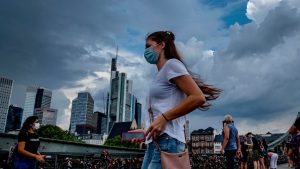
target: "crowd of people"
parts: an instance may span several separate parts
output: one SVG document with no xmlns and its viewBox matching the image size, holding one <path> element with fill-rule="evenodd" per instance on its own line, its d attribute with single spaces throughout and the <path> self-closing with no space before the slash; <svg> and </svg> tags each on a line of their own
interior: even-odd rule
<svg viewBox="0 0 300 169">
<path fill-rule="evenodd" d="M 272 150 L 268 150 L 268 146 L 265 139 L 256 137 L 250 132 L 243 136 L 241 140 L 237 129 L 234 125 L 233 117 L 227 114 L 223 122 L 224 126 L 223 131 L 223 141 L 221 150 L 221 154 L 225 154 L 226 160 L 226 169 L 235 169 L 235 159 L 238 158 L 240 163 L 240 168 L 243 169 L 251 168 L 258 169 L 276 169 L 279 157 L 277 153 Z M 296 169 L 300 169 L 300 118 L 299 116 L 295 122 L 289 130 L 290 135 L 287 141 L 284 145 L 284 151 L 283 153 L 285 157 L 288 156 L 288 166 Z"/>
<path fill-rule="evenodd" d="M 272 169 L 276 169 L 277 165 L 278 155 L 274 152 L 268 152 L 268 146 L 265 139 L 258 139 L 250 132 L 243 136 L 243 139 L 240 140 L 240 136 L 239 136 L 237 128 L 235 127 L 233 119 L 231 115 L 226 115 L 223 122 L 223 141 L 221 150 L 221 154 L 225 154 L 226 158 L 226 169 L 236 169 L 235 163 L 236 165 L 235 159 L 238 158 L 240 163 L 240 169 L 246 169 L 250 166 L 255 169 L 266 169 L 270 167 Z"/>
<path fill-rule="evenodd" d="M 249 161 L 251 160 L 253 164 L 252 164 L 254 169 L 265 169 L 269 166 L 272 168 L 277 168 L 276 166 L 277 162 L 275 156 L 276 158 L 276 153 L 267 151 L 268 147 L 267 143 L 266 143 L 265 139 L 260 140 L 253 136 L 254 135 L 250 132 L 243 136 L 241 143 L 241 153 L 239 157 L 240 159 L 241 165 L 241 169 L 247 169 Z M 272 159 L 272 166 L 270 160 L 268 159 Z M 273 158 L 269 158 L 272 157 L 273 155 Z"/>
<path fill-rule="evenodd" d="M 288 167 L 298 169 L 300 169 L 300 117 L 298 117 L 292 126 L 289 130 L 289 136 L 286 142 L 283 143 L 284 150 L 282 156 L 280 156 L 272 150 L 268 150 L 268 146 L 265 139 L 259 139 L 253 136 L 252 132 L 247 133 L 243 138 L 243 141 L 241 141 L 241 156 L 240 154 L 241 169 L 247 169 L 247 166 L 249 166 L 249 161 L 252 161 L 254 169 L 276 169 L 278 161 L 283 162 L 281 161 L 286 161 L 287 157 Z"/>
<path fill-rule="evenodd" d="M 289 167 L 297 169 L 300 169 L 300 117 L 298 117 L 295 122 L 289 130 L 289 132 L 291 135 L 291 137 L 289 138 L 285 147 L 285 151 L 287 154 L 289 158 L 289 162 L 288 163 Z"/>
</svg>

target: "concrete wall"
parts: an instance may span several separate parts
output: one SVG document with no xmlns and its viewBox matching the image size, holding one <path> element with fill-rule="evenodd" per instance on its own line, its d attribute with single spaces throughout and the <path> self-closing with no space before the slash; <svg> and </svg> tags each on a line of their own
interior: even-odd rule
<svg viewBox="0 0 300 169">
<path fill-rule="evenodd" d="M 76 143 L 67 141 L 56 140 L 43 138 L 39 138 L 41 142 L 39 150 L 42 153 L 48 153 L 53 154 L 51 153 L 70 154 L 99 154 L 104 150 L 108 150 L 110 153 L 115 154 L 134 154 L 139 155 L 144 154 L 144 150 L 115 147 L 106 146 L 94 145 L 80 143 Z M 17 135 L 5 134 L 0 133 L 0 151 L 3 152 L 7 152 L 12 144 L 16 143 L 17 141 Z"/>
</svg>

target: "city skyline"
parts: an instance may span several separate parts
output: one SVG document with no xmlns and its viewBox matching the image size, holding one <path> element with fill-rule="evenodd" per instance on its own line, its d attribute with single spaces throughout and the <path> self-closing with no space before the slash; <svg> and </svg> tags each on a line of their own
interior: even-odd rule
<svg viewBox="0 0 300 169">
<path fill-rule="evenodd" d="M 149 83 L 157 71 L 155 66 L 147 64 L 143 57 L 145 34 L 158 30 L 172 30 L 176 36 L 176 45 L 189 69 L 194 72 L 199 74 L 206 83 L 215 85 L 223 90 L 219 99 L 213 103 L 213 107 L 207 111 L 196 110 L 189 115 L 190 131 L 209 126 L 221 130 L 224 115 L 232 114 L 235 122 L 242 132 L 251 131 L 259 133 L 273 132 L 285 132 L 293 121 L 300 109 L 300 93 L 297 89 L 300 84 L 298 63 L 300 63 L 298 42 L 300 38 L 300 3 L 296 0 L 270 0 L 266 2 L 262 0 L 231 0 L 227 1 L 207 0 L 197 1 L 193 0 L 183 3 L 179 1 L 152 1 L 92 2 L 73 1 L 71 5 L 67 2 L 35 2 L 24 4 L 17 1 L 1 2 L 0 9 L 1 19 L 0 36 L 1 76 L 14 80 L 11 103 L 23 107 L 25 96 L 26 87 L 31 85 L 44 86 L 52 91 L 53 106 L 59 110 L 57 119 L 60 127 L 67 129 L 70 116 L 71 101 L 75 98 L 78 92 L 86 90 L 90 91 L 95 100 L 95 110 L 104 112 L 106 103 L 104 98 L 109 90 L 110 68 L 111 58 L 115 56 L 116 45 L 119 46 L 118 68 L 120 72 L 126 72 L 129 79 L 134 80 L 133 94 L 145 105 Z M 146 113 L 144 105 L 142 113 Z"/>
</svg>

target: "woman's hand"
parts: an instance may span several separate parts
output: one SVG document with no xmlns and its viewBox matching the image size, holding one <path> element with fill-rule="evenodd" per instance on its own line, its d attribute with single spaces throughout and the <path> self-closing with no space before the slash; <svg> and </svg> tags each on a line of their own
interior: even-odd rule
<svg viewBox="0 0 300 169">
<path fill-rule="evenodd" d="M 146 141 L 143 139 L 135 138 L 131 140 L 131 143 L 140 143 Z M 144 133 L 145 134 L 144 130 L 142 129 L 138 129 L 129 131 L 127 132 L 131 133 Z"/>
<path fill-rule="evenodd" d="M 43 163 L 45 160 L 44 159 L 44 155 L 39 155 L 41 154 L 35 156 L 36 161 Z"/>
<path fill-rule="evenodd" d="M 153 138 L 153 140 L 155 140 L 160 136 L 161 132 L 163 132 L 165 128 L 166 123 L 167 123 L 166 119 L 161 115 L 157 117 L 152 123 L 146 132 L 147 141 L 148 140 L 151 138 Z"/>
<path fill-rule="evenodd" d="M 236 153 L 236 157 L 240 157 L 242 154 L 240 149 L 238 149 Z"/>
</svg>

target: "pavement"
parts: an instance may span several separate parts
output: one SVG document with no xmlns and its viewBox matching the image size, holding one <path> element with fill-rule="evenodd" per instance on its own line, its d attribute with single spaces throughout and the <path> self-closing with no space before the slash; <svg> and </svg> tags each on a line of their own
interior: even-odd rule
<svg viewBox="0 0 300 169">
<path fill-rule="evenodd" d="M 279 164 L 277 169 L 291 169 L 289 166 L 288 168 L 288 164 L 281 164 L 280 166 Z"/>
</svg>

